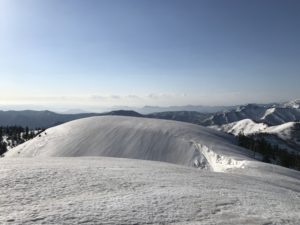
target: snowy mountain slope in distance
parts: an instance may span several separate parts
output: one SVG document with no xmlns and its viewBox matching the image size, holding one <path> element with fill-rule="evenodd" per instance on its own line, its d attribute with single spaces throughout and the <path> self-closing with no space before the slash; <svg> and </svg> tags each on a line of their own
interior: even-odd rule
<svg viewBox="0 0 300 225">
<path fill-rule="evenodd" d="M 283 148 L 287 148 L 289 150 L 295 150 L 298 152 L 300 152 L 300 122 L 291 122 L 280 125 L 268 127 L 265 131 L 264 133 L 276 136 L 285 141 L 286 142 L 284 143 L 282 143 L 280 142 L 276 144 L 283 147 Z M 268 137 L 271 138 L 273 137 Z M 286 143 L 287 147 L 285 144 Z"/>
<path fill-rule="evenodd" d="M 278 145 L 282 148 L 287 149 L 291 151 L 295 151 L 300 152 L 300 122 L 290 122 L 275 126 L 269 126 L 263 123 L 256 123 L 249 119 L 245 119 L 237 122 L 226 124 L 219 126 L 209 126 L 211 128 L 228 133 L 230 133 L 236 136 L 241 133 L 245 135 L 262 134 L 267 134 L 263 137 L 270 141 L 270 143 Z"/>
<path fill-rule="evenodd" d="M 36 157 L 55 156 L 62 157 L 85 156 L 103 156 L 129 158 L 162 161 L 184 165 L 210 169 L 216 171 L 226 171 L 234 168 L 245 167 L 247 162 L 252 160 L 247 156 L 252 155 L 247 149 L 236 146 L 236 139 L 227 134 L 204 127 L 187 123 L 155 119 L 114 116 L 101 116 L 82 119 L 66 123 L 62 125 L 48 129 L 39 136 L 7 152 L 5 157 Z"/>
<path fill-rule="evenodd" d="M 241 133 L 242 133 L 245 135 L 250 135 L 255 133 L 259 133 L 265 131 L 268 127 L 269 126 L 263 123 L 255 123 L 253 120 L 249 119 L 244 119 L 239 121 L 219 126 L 210 126 L 210 128 L 211 128 L 228 133 L 230 133 L 236 136 Z"/>
<path fill-rule="evenodd" d="M 0 158 L 0 213 L 0 224 L 11 224 L 29 225 L 38 224 L 145 224 L 173 224 L 230 225 L 234 224 L 255 225 L 269 224 L 300 225 L 300 178 L 298 172 L 275 166 L 269 171 L 268 175 L 254 177 L 245 175 L 225 173 L 216 173 L 167 163 L 128 159 L 98 157 L 62 158 L 49 157 L 37 160 L 36 158 Z"/>
<path fill-rule="evenodd" d="M 263 133 L 274 134 L 285 140 L 289 140 L 294 138 L 298 136 L 298 138 L 300 134 L 299 132 L 300 122 L 290 122 L 275 126 L 268 126 L 267 124 L 261 123 L 257 123 L 253 121 L 250 119 L 245 119 L 237 122 L 226 124 L 219 126 L 208 126 L 213 129 L 214 129 L 228 133 L 230 133 L 236 136 L 241 133 L 245 135 L 250 135 L 258 133 Z"/>
<path fill-rule="evenodd" d="M 275 134 L 282 138 L 283 139 L 287 140 L 291 139 L 291 136 L 294 129 L 296 129 L 296 127 L 299 127 L 300 122 L 290 122 L 275 126 L 271 126 L 266 128 L 264 132 L 266 133 Z"/>
<path fill-rule="evenodd" d="M 300 109 L 300 99 L 296 99 L 298 100 L 294 100 L 287 102 L 283 103 L 282 106 L 284 107 L 288 107 L 293 108 Z"/>
<path fill-rule="evenodd" d="M 250 119 L 258 123 L 265 123 L 269 125 L 279 125 L 288 122 L 294 122 L 300 120 L 300 109 L 293 107 L 272 106 L 252 104 L 249 104 L 244 106 L 240 106 L 233 110 L 226 111 L 215 114 L 202 122 L 203 125 L 208 126 L 216 125 L 218 126 L 230 123 L 239 121 L 245 119 Z"/>
</svg>

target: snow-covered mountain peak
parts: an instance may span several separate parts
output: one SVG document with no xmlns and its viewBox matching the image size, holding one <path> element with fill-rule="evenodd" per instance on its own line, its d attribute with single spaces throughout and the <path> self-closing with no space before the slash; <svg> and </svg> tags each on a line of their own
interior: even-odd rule
<svg viewBox="0 0 300 225">
<path fill-rule="evenodd" d="M 258 123 L 265 123 L 271 125 L 279 125 L 288 122 L 294 122 L 300 119 L 300 111 L 296 102 L 288 104 L 294 107 L 289 107 L 281 105 L 276 106 L 272 105 L 264 105 L 250 104 L 238 107 L 234 110 L 226 111 L 214 114 L 214 115 L 206 119 L 202 123 L 203 125 L 208 126 L 216 125 L 218 126 L 230 123 L 239 121 L 245 119 L 250 119 Z"/>
<path fill-rule="evenodd" d="M 267 119 L 265 118 L 269 115 L 270 115 L 275 112 L 276 108 L 274 107 L 267 109 L 264 114 L 261 118 L 261 120 Z"/>
<path fill-rule="evenodd" d="M 114 116 L 101 116 L 77 120 L 55 127 L 48 129 L 38 137 L 23 144 L 13 149 L 6 153 L 6 157 L 45 157 L 54 156 L 58 157 L 83 156 L 103 156 L 127 158 L 161 161 L 190 166 L 194 166 L 220 172 L 242 167 L 246 164 L 245 161 L 251 161 L 250 155 L 249 151 L 235 145 L 236 140 L 229 135 L 211 129 L 196 125 L 186 123 L 164 120 Z"/>
<path fill-rule="evenodd" d="M 211 128 L 236 135 L 240 134 L 241 133 L 245 135 L 247 135 L 261 132 L 265 130 L 268 126 L 266 124 L 262 123 L 255 123 L 253 120 L 249 119 L 244 119 L 239 121 L 227 124 L 220 126 L 211 126 Z"/>
<path fill-rule="evenodd" d="M 283 104 L 284 107 L 288 107 L 298 109 L 300 109 L 300 99 L 295 99 L 297 100 L 294 100 L 287 102 Z"/>
</svg>

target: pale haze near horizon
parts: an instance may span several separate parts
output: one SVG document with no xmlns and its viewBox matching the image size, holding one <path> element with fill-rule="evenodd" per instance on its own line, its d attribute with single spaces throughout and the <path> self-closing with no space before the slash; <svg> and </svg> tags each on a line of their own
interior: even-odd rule
<svg viewBox="0 0 300 225">
<path fill-rule="evenodd" d="M 10 108 L 55 109 L 64 109 L 79 108 L 85 110 L 117 106 L 141 107 L 145 105 L 161 106 L 182 105 L 237 105 L 235 104 L 278 102 L 300 98 L 300 30 L 300 1 L 227 1 L 165 0 L 161 1 L 131 0 L 68 1 L 64 0 L 41 1 L 35 0 L 0 0 L 0 107 Z"/>
</svg>

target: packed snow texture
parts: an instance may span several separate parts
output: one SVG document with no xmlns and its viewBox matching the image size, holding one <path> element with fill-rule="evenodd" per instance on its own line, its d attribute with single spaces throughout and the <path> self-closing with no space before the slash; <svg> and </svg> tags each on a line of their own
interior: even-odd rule
<svg viewBox="0 0 300 225">
<path fill-rule="evenodd" d="M 298 172 L 274 166 L 271 170 L 265 173 L 258 169 L 255 176 L 244 174 L 218 173 L 166 163 L 140 160 L 96 157 L 92 158 L 85 157 L 71 158 L 6 158 L 0 159 L 0 224 L 28 225 L 39 224 L 202 224 L 228 225 L 237 224 L 257 224 L 300 225 L 300 178 Z"/>
<path fill-rule="evenodd" d="M 57 157 L 102 156 L 128 158 L 161 161 L 190 166 L 194 166 L 215 171 L 222 172 L 236 168 L 245 167 L 251 159 L 249 151 L 235 145 L 236 139 L 224 133 L 200 126 L 181 122 L 154 119 L 114 116 L 101 116 L 82 119 L 70 122 L 47 130 L 37 137 L 7 152 L 6 157 L 42 157 L 55 156 Z"/>
</svg>

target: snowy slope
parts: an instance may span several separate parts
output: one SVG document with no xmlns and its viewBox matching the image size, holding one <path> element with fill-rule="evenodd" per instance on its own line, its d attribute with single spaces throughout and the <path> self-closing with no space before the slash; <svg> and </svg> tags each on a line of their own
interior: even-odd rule
<svg viewBox="0 0 300 225">
<path fill-rule="evenodd" d="M 269 171 L 264 171 L 257 165 L 252 164 L 256 168 L 255 177 L 251 176 L 226 173 L 217 173 L 165 163 L 129 159 L 107 158 L 81 158 L 24 158 L 20 159 L 12 158 L 6 158 L 0 159 L 0 224 L 28 225 L 41 224 L 169 224 L 233 225 L 231 224 L 258 225 L 266 224 L 295 225 L 300 225 L 300 177 L 298 172 L 274 166 L 269 165 Z"/>
<path fill-rule="evenodd" d="M 238 135 L 238 134 L 242 133 L 245 135 L 250 135 L 255 133 L 264 132 L 268 127 L 266 124 L 262 123 L 256 123 L 250 119 L 243 119 L 245 120 L 240 120 L 240 121 L 222 125 L 223 126 L 210 126 L 210 128 L 211 128 L 228 133 L 230 133 L 234 135 Z"/>
<path fill-rule="evenodd" d="M 298 100 L 293 100 L 282 104 L 283 107 L 288 107 L 298 109 L 300 109 L 300 99 L 296 99 Z"/>
<path fill-rule="evenodd" d="M 275 134 L 282 138 L 286 140 L 289 140 L 291 138 L 291 134 L 292 130 L 295 126 L 296 124 L 300 124 L 299 123 L 293 122 L 287 122 L 289 123 L 280 124 L 282 125 L 268 127 L 264 132 L 266 133 Z"/>
<path fill-rule="evenodd" d="M 298 153 L 300 150 L 300 122 L 290 122 L 281 125 L 269 127 L 265 131 L 266 134 L 272 134 L 276 136 L 285 141 L 288 145 L 289 146 L 282 146 L 290 150 L 296 150 Z M 278 143 L 278 145 L 282 145 L 282 143 Z"/>
<path fill-rule="evenodd" d="M 222 125 L 220 126 L 210 126 L 210 128 L 232 134 L 236 136 L 241 133 L 245 135 L 261 134 L 270 144 L 277 145 L 281 148 L 286 149 L 293 152 L 300 152 L 300 122 L 290 122 L 286 123 L 276 126 L 268 126 L 263 123 L 256 123 L 249 119 L 245 119 L 240 121 Z"/>
<path fill-rule="evenodd" d="M 275 134 L 287 140 L 291 138 L 290 135 L 292 131 L 297 124 L 300 124 L 299 122 L 290 122 L 275 126 L 268 126 L 267 124 L 261 123 L 257 123 L 250 119 L 245 119 L 239 121 L 219 126 L 208 126 L 211 128 L 228 133 L 230 133 L 234 135 L 239 135 L 237 134 L 242 133 L 245 135 L 249 135 L 257 133 L 264 133 Z"/>
<path fill-rule="evenodd" d="M 216 125 L 218 126 L 246 119 L 250 119 L 258 123 L 265 123 L 271 125 L 279 125 L 288 122 L 292 122 L 300 120 L 300 109 L 293 105 L 293 107 L 281 105 L 269 106 L 271 105 L 263 105 L 249 104 L 244 106 L 240 106 L 233 110 L 226 111 L 215 114 L 209 118 L 204 120 L 202 124 L 206 126 L 211 126 Z"/>
<path fill-rule="evenodd" d="M 241 133 L 245 135 L 250 135 L 258 133 L 271 134 L 275 135 L 287 141 L 299 139 L 300 137 L 300 122 L 290 122 L 275 126 L 269 126 L 263 123 L 256 123 L 253 121 L 249 119 L 245 119 L 240 121 L 222 125 L 220 126 L 209 126 L 210 128 L 228 133 L 230 133 L 236 136 Z"/>
<path fill-rule="evenodd" d="M 209 169 L 216 171 L 224 171 L 245 166 L 247 161 L 252 160 L 247 156 L 251 154 L 246 150 L 235 145 L 236 141 L 234 138 L 224 133 L 200 126 L 186 123 L 172 121 L 153 119 L 113 116 L 102 116 L 77 120 L 46 130 L 41 136 L 20 145 L 6 153 L 6 157 L 38 157 L 57 156 L 61 157 L 86 156 L 103 156 L 129 158 L 171 162 L 172 163 Z"/>
</svg>

